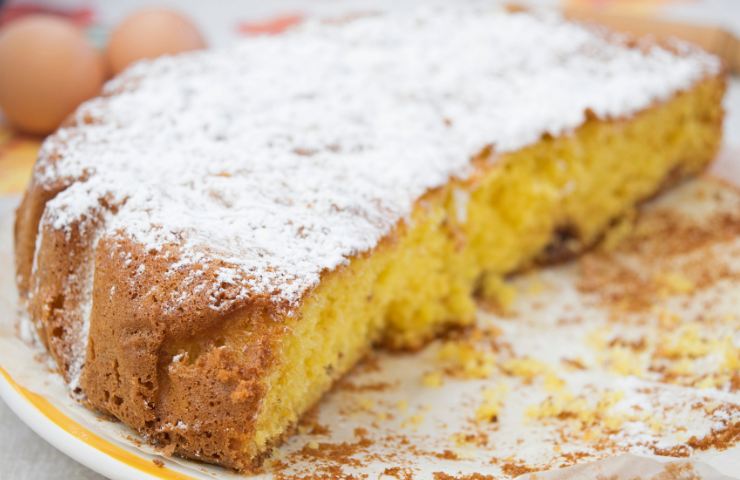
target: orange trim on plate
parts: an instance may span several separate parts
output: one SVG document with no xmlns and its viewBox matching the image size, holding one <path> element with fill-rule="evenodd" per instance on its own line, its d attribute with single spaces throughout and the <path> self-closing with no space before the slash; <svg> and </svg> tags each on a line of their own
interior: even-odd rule
<svg viewBox="0 0 740 480">
<path fill-rule="evenodd" d="M 44 397 L 29 390 L 15 382 L 5 369 L 0 366 L 0 372 L 12 387 L 46 417 L 52 422 L 73 436 L 120 462 L 157 478 L 180 480 L 195 480 L 191 477 L 165 467 L 159 467 L 151 461 L 140 457 L 129 451 L 110 442 L 99 436 L 67 416 Z"/>
</svg>

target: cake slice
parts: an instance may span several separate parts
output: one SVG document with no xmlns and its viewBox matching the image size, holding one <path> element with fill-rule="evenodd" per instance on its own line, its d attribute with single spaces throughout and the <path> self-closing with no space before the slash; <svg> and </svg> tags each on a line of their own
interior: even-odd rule
<svg viewBox="0 0 740 480">
<path fill-rule="evenodd" d="M 546 15 L 507 13 L 469 6 L 397 11 L 337 25 L 312 22 L 279 37 L 250 39 L 228 50 L 189 54 L 138 64 L 108 84 L 102 97 L 87 102 L 44 144 L 16 220 L 17 281 L 32 323 L 74 393 L 92 407 L 116 417 L 152 441 L 185 456 L 244 470 L 254 467 L 331 385 L 374 345 L 415 349 L 447 328 L 474 322 L 476 292 L 495 297 L 504 276 L 539 261 L 572 255 L 594 244 L 614 222 L 662 189 L 705 168 L 720 144 L 724 82 L 718 59 L 682 43 L 665 46 L 615 36 Z"/>
</svg>

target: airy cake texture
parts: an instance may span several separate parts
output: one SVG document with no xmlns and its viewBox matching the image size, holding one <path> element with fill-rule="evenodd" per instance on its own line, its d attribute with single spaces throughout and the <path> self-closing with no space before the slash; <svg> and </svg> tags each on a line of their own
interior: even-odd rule
<svg viewBox="0 0 740 480">
<path fill-rule="evenodd" d="M 415 349 L 449 326 L 470 324 L 474 318 L 474 293 L 495 297 L 505 275 L 536 262 L 571 255 L 594 244 L 611 224 L 661 189 L 701 170 L 714 156 L 720 141 L 724 84 L 718 59 L 680 43 L 665 47 L 606 34 L 547 15 L 513 14 L 468 7 L 411 10 L 361 18 L 344 24 L 312 22 L 282 36 L 248 40 L 229 50 L 189 54 L 138 64 L 108 84 L 102 97 L 88 101 L 44 145 L 16 219 L 17 281 L 33 327 L 76 394 L 94 408 L 113 415 L 157 444 L 172 446 L 179 454 L 244 470 L 252 468 L 320 396 L 374 344 Z"/>
</svg>

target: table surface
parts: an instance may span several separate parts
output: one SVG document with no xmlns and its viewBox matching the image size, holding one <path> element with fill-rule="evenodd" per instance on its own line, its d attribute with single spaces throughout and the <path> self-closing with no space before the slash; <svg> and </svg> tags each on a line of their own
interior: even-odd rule
<svg viewBox="0 0 740 480">
<path fill-rule="evenodd" d="M 6 405 L 0 401 L 0 465 L 3 469 L 2 477 L 20 480 L 55 478 L 88 480 L 104 478 L 62 454 L 37 436 L 33 431 L 20 421 Z M 22 192 L 28 180 L 38 147 L 41 139 L 18 134 L 2 124 L 0 119 L 0 195 L 16 195 Z M 714 20 L 740 34 L 740 3 L 733 0 L 710 0 L 705 2 L 677 2 L 677 6 L 666 12 L 668 16 L 699 18 L 705 22 Z M 726 103 L 728 114 L 725 124 L 725 147 L 734 152 L 740 152 L 740 79 L 736 78 L 732 80 Z M 213 45 L 230 41 L 217 26 L 229 18 L 233 24 L 233 4 L 219 12 L 218 18 L 212 17 L 204 28 Z M 104 11 L 102 2 L 87 2 L 100 7 L 97 15 L 109 24 L 129 9 L 144 2 L 140 0 L 130 0 L 126 2 L 110 2 Z M 240 7 L 241 18 L 265 18 L 269 13 L 262 2 L 251 2 Z M 295 5 L 306 6 L 301 0 L 284 0 L 272 5 L 272 12 L 285 12 L 296 11 Z M 179 2 L 178 8 L 193 11 L 195 18 L 205 18 L 195 14 L 199 7 L 193 2 Z M 661 3 L 666 4 L 665 0 L 647 0 L 642 3 L 650 7 Z M 572 3 L 588 3 L 595 0 L 568 0 Z M 705 5 L 700 11 L 697 7 L 697 3 Z M 552 0 L 543 0 L 544 3 L 556 3 Z M 63 3 L 80 4 L 72 0 Z M 728 11 L 734 11 L 735 15 L 728 15 Z M 356 4 L 363 4 L 362 0 L 357 0 Z"/>
</svg>

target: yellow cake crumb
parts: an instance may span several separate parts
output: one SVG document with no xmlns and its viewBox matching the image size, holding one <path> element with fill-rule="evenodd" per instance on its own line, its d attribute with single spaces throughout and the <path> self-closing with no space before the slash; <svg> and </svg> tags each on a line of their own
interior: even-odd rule
<svg viewBox="0 0 740 480">
<path fill-rule="evenodd" d="M 598 329 L 590 332 L 586 335 L 586 344 L 592 348 L 597 351 L 603 351 L 607 348 L 608 344 L 606 337 L 606 332 L 602 329 Z"/>
<path fill-rule="evenodd" d="M 530 357 L 512 359 L 505 362 L 501 365 L 502 370 L 508 374 L 522 378 L 525 383 L 530 383 L 537 377 L 542 377 L 544 386 L 547 391 L 554 392 L 560 391 L 564 387 L 565 383 L 555 372 L 553 368 L 538 360 Z"/>
<path fill-rule="evenodd" d="M 468 434 L 464 433 L 454 433 L 451 438 L 457 448 L 464 447 L 474 444 L 473 439 L 473 435 Z"/>
<path fill-rule="evenodd" d="M 495 275 L 484 275 L 481 280 L 480 289 L 480 295 L 487 300 L 493 302 L 504 312 L 510 312 L 512 307 L 516 300 L 517 293 L 515 288 L 505 281 L 501 276 Z"/>
<path fill-rule="evenodd" d="M 674 328 L 679 325 L 682 321 L 681 316 L 676 313 L 666 309 L 662 308 L 658 310 L 657 319 L 658 317 L 658 324 L 661 328 L 665 329 Z"/>
<path fill-rule="evenodd" d="M 508 393 L 509 389 L 508 385 L 502 383 L 495 386 L 495 387 L 483 389 L 483 401 L 476 411 L 476 421 L 494 422 L 498 420 L 498 416 L 504 402 L 505 398 Z"/>
<path fill-rule="evenodd" d="M 402 422 L 401 427 L 406 428 L 411 427 L 416 428 L 423 423 L 424 419 L 424 415 L 420 414 L 414 414 L 407 419 Z"/>
<path fill-rule="evenodd" d="M 537 419 L 556 418 L 568 412 L 582 408 L 576 405 L 577 401 L 571 394 L 564 394 L 562 395 L 551 395 L 539 404 L 528 406 L 525 411 L 525 416 L 531 419 Z"/>
<path fill-rule="evenodd" d="M 597 426 L 601 429 L 609 431 L 617 430 L 624 423 L 624 416 L 612 414 L 611 410 L 623 397 L 623 391 L 605 391 L 594 405 L 585 398 L 580 396 L 577 397 L 568 392 L 557 395 L 551 395 L 539 404 L 531 405 L 524 411 L 527 418 L 540 420 L 553 419 L 575 421 L 583 429 L 584 439 L 591 439 L 592 435 L 599 433 L 593 428 L 584 428 Z"/>
<path fill-rule="evenodd" d="M 361 411 L 372 412 L 375 406 L 375 402 L 373 399 L 366 397 L 362 397 L 357 400 L 357 404 Z"/>
<path fill-rule="evenodd" d="M 672 362 L 667 366 L 666 370 L 669 375 L 676 376 L 686 376 L 690 375 L 694 373 L 694 368 L 693 363 L 690 359 L 686 358 L 682 358 Z"/>
<path fill-rule="evenodd" d="M 541 375 L 548 371 L 548 367 L 538 360 L 528 357 L 523 358 L 518 358 L 506 361 L 502 366 L 503 370 L 508 373 L 522 378 L 526 381 L 532 381 L 536 376 Z"/>
<path fill-rule="evenodd" d="M 663 292 L 669 294 L 678 294 L 689 293 L 693 291 L 695 287 L 694 282 L 692 281 L 683 274 L 679 272 L 667 272 L 656 276 L 655 280 L 662 289 Z"/>
<path fill-rule="evenodd" d="M 656 353 L 660 356 L 670 359 L 693 358 L 703 357 L 711 352 L 711 345 L 709 341 L 701 336 L 699 325 L 695 324 L 689 324 L 679 328 L 676 332 L 665 336 L 662 338 Z"/>
<path fill-rule="evenodd" d="M 695 388 L 704 389 L 715 388 L 719 386 L 723 383 L 721 378 L 717 376 L 711 375 L 707 375 L 699 380 L 699 381 L 694 383 Z"/>
<path fill-rule="evenodd" d="M 435 372 L 428 372 L 423 375 L 422 380 L 422 384 L 427 387 L 433 388 L 437 388 L 442 386 L 443 382 L 442 376 L 439 372 L 433 371 Z"/>
<path fill-rule="evenodd" d="M 607 232 L 604 237 L 599 246 L 601 250 L 609 252 L 614 250 L 629 234 L 633 232 L 635 222 L 637 218 L 637 209 L 633 208 L 629 208 L 623 215 Z"/>
<path fill-rule="evenodd" d="M 544 385 L 545 389 L 549 392 L 554 393 L 562 391 L 565 387 L 565 381 L 557 375 L 552 371 L 548 371 L 545 375 L 544 380 Z"/>
<path fill-rule="evenodd" d="M 721 350 L 723 354 L 723 370 L 729 372 L 736 372 L 740 371 L 740 349 L 734 343 L 732 337 L 728 336 L 723 339 L 721 346 Z"/>
<path fill-rule="evenodd" d="M 471 344 L 466 342 L 453 341 L 451 342 L 446 342 L 438 352 L 438 357 L 452 374 L 463 378 L 476 379 L 488 378 L 492 373 L 496 364 L 496 358 L 493 352 L 482 350 Z"/>
<path fill-rule="evenodd" d="M 388 412 L 382 411 L 378 411 L 380 412 L 375 413 L 375 418 L 381 421 L 385 421 L 391 418 L 391 416 Z"/>
<path fill-rule="evenodd" d="M 655 433 L 655 434 L 659 434 L 663 432 L 664 428 L 664 424 L 660 421 L 654 417 L 652 417 L 652 416 L 648 418 L 646 422 L 651 431 Z"/>
<path fill-rule="evenodd" d="M 618 374 L 626 376 L 632 375 L 639 376 L 643 374 L 642 358 L 635 351 L 623 346 L 619 345 L 611 348 L 610 349 L 607 355 L 607 363 L 611 371 Z"/>
</svg>

